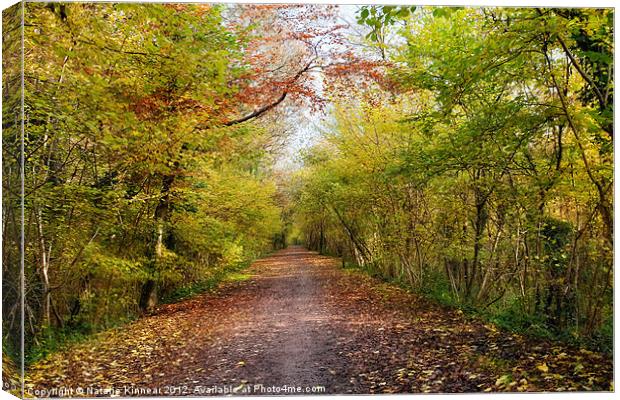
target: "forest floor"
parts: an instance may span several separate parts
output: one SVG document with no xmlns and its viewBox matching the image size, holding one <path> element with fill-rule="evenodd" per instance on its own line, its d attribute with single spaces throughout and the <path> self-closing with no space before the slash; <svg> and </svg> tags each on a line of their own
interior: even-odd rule
<svg viewBox="0 0 620 400">
<path fill-rule="evenodd" d="M 108 331 L 46 358 L 31 367 L 25 383 L 29 394 L 42 394 L 39 390 L 56 388 L 66 390 L 59 395 L 195 395 L 222 394 L 229 391 L 254 395 L 297 393 L 365 393 L 515 391 L 613 390 L 612 360 L 608 356 L 504 332 L 489 324 L 464 316 L 461 312 L 441 307 L 392 285 L 386 284 L 361 273 L 340 268 L 338 259 L 318 255 L 301 247 L 290 247 L 258 261 L 236 279 L 230 280 L 213 293 L 206 293 L 185 301 L 160 307 L 154 314 L 117 329 Z"/>
</svg>

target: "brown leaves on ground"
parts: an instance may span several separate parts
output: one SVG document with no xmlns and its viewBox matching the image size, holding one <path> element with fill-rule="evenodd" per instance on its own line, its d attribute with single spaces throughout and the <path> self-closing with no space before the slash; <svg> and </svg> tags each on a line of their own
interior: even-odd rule
<svg viewBox="0 0 620 400">
<path fill-rule="evenodd" d="M 555 391 L 612 390 L 612 363 L 608 357 L 582 349 L 569 348 L 551 342 L 528 338 L 500 330 L 491 324 L 465 317 L 460 311 L 443 308 L 402 290 L 357 273 L 353 273 L 354 279 L 341 280 L 341 294 L 355 301 L 347 304 L 351 313 L 358 312 L 363 320 L 357 322 L 358 328 L 352 330 L 346 355 L 357 362 L 354 367 L 359 373 L 359 381 L 374 393 L 425 392 L 530 391 Z"/>
<path fill-rule="evenodd" d="M 299 248 L 290 248 L 253 264 L 254 278 L 224 285 L 214 294 L 204 294 L 193 299 L 161 307 L 155 315 L 141 319 L 122 328 L 111 330 L 45 359 L 30 368 L 26 385 L 28 389 L 63 387 L 119 388 L 123 386 L 160 389 L 165 386 L 186 387 L 184 391 L 157 394 L 218 394 L 208 392 L 194 393 L 191 388 L 209 385 L 228 385 L 240 389 L 258 384 L 271 385 L 322 385 L 327 393 L 361 393 L 612 390 L 612 361 L 608 356 L 504 332 L 489 324 L 467 318 L 460 312 L 443 308 L 393 286 L 387 285 L 365 275 L 340 270 L 336 259 L 320 256 Z"/>
</svg>

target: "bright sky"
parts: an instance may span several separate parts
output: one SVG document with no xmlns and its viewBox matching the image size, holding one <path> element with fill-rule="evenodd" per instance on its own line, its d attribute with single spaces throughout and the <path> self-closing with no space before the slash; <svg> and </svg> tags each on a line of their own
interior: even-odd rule
<svg viewBox="0 0 620 400">
<path fill-rule="evenodd" d="M 293 131 L 290 135 L 288 142 L 282 154 L 278 159 L 276 166 L 277 169 L 288 170 L 293 170 L 299 167 L 299 156 L 302 149 L 309 148 L 320 140 L 320 132 L 325 120 L 329 118 L 329 106 L 322 112 L 313 112 L 308 109 L 297 109 L 288 119 Z M 361 6 L 353 5 L 339 5 L 339 14 L 343 24 L 347 23 L 352 25 L 356 25 L 356 18 L 357 9 Z M 315 85 L 321 85 L 321 79 L 315 79 Z M 320 75 L 320 71 L 315 73 Z"/>
</svg>

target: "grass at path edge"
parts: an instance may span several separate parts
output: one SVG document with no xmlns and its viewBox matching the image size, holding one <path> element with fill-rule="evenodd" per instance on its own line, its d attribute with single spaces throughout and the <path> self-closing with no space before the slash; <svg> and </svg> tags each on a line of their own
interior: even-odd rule
<svg viewBox="0 0 620 400">
<path fill-rule="evenodd" d="M 328 254 L 323 255 L 338 259 L 340 268 L 346 272 L 364 275 L 377 280 L 383 284 L 397 287 L 406 292 L 418 295 L 434 303 L 447 308 L 461 311 L 466 318 L 479 320 L 485 323 L 491 323 L 501 329 L 535 339 L 542 339 L 599 352 L 609 355 L 613 353 L 613 319 L 605 322 L 597 336 L 592 338 L 577 338 L 566 333 L 560 334 L 555 334 L 546 329 L 541 321 L 530 320 L 526 318 L 520 319 L 510 309 L 503 312 L 495 312 L 478 308 L 468 304 L 459 303 L 453 299 L 447 291 L 435 286 L 427 290 L 420 290 L 413 287 L 403 280 L 386 278 L 371 267 L 358 265 L 350 262 L 342 263 L 342 259 Z M 375 288 L 380 291 L 380 287 Z"/>
<path fill-rule="evenodd" d="M 137 319 L 147 317 L 152 314 L 132 315 L 114 322 L 104 327 L 96 328 L 83 326 L 71 329 L 55 329 L 47 328 L 47 333 L 43 335 L 45 339 L 25 352 L 25 363 L 26 367 L 33 364 L 55 352 L 61 351 L 72 345 L 96 338 L 97 335 L 111 330 L 118 329 Z M 256 258 L 217 269 L 208 279 L 178 288 L 169 294 L 162 297 L 159 301 L 159 305 L 175 303 L 183 301 L 207 292 L 215 292 L 224 282 L 238 282 L 250 279 L 254 275 L 243 273 L 256 260 L 270 255 L 266 254 Z"/>
</svg>

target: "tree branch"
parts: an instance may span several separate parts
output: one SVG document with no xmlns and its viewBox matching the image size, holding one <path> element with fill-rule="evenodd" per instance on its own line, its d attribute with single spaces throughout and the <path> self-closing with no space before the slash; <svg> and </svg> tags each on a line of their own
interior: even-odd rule
<svg viewBox="0 0 620 400">
<path fill-rule="evenodd" d="M 601 108 L 606 108 L 606 102 L 603 95 L 592 79 L 581 67 L 561 37 L 558 36 L 557 40 L 560 44 L 571 61 L 573 65 L 582 77 L 592 88 L 596 96 L 599 101 Z"/>
<path fill-rule="evenodd" d="M 288 94 L 289 93 L 285 90 L 277 100 L 258 109 L 247 115 L 234 120 L 229 121 L 223 124 L 225 126 L 231 126 L 242 123 L 247 121 L 258 117 L 265 113 L 274 108 L 282 102 L 284 101 Z"/>
<path fill-rule="evenodd" d="M 563 39 L 557 34 L 557 39 L 564 51 L 567 56 L 571 61 L 575 68 L 582 77 L 592 88 L 599 102 L 602 109 L 606 107 L 606 102 L 603 95 L 591 77 L 583 70 L 578 62 L 568 47 Z M 538 11 L 539 16 L 543 16 L 544 14 L 540 8 L 536 8 L 537 13 Z"/>
<path fill-rule="evenodd" d="M 259 117 L 277 106 L 285 100 L 288 94 L 289 87 L 301 77 L 305 73 L 309 71 L 313 66 L 315 59 L 312 59 L 299 71 L 290 79 L 286 89 L 282 93 L 276 100 L 262 107 L 257 109 L 250 113 L 244 116 L 227 122 L 223 124 L 223 125 L 228 127 L 242 123 L 258 117 Z"/>
</svg>

